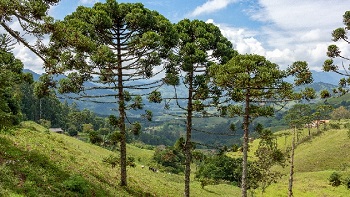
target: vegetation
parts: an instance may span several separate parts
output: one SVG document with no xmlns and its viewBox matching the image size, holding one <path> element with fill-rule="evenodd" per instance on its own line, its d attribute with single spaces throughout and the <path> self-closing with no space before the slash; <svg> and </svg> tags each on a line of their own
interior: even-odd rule
<svg viewBox="0 0 350 197">
<path fill-rule="evenodd" d="M 323 70 L 335 72 L 344 76 L 332 93 L 319 87 L 331 88 L 326 85 L 317 85 L 320 97 L 328 99 L 316 104 L 285 103 L 294 100 L 303 102 L 315 98 L 316 91 L 305 85 L 313 81 L 307 62 L 297 61 L 284 71 L 264 57 L 253 54 L 239 55 L 216 26 L 202 21 L 183 19 L 175 25 L 157 12 L 147 9 L 140 3 L 119 3 L 114 0 L 108 0 L 104 3 L 99 2 L 91 7 L 80 7 L 62 20 L 55 20 L 47 14 L 50 7 L 60 0 L 11 1 L 5 0 L 0 2 L 0 28 L 8 34 L 0 34 L 0 196 L 191 196 L 246 196 L 250 193 L 259 196 L 334 196 L 348 196 L 350 185 L 349 149 L 350 123 L 349 103 L 346 98 L 350 81 L 347 69 L 343 64 L 344 74 L 332 59 L 338 58 L 348 61 L 336 45 L 329 46 L 327 54 L 331 59 L 325 61 Z M 43 60 L 46 73 L 35 83 L 32 75 L 23 73 L 23 65 L 12 53 L 14 40 L 23 44 Z M 110 103 L 107 108 L 117 108 L 117 113 L 102 117 L 87 109 L 79 109 L 76 103 L 60 99 L 62 95 L 86 103 Z M 332 32 L 333 42 L 344 41 L 349 44 L 348 36 L 350 11 L 343 15 L 345 28 L 338 28 Z M 164 101 L 167 114 L 158 109 L 154 114 L 152 102 L 159 104 Z M 29 43 L 24 35 L 34 36 L 36 43 Z M 11 23 L 19 24 L 20 32 L 13 30 Z M 63 129 L 63 134 L 55 133 L 52 127 Z M 277 131 L 287 124 L 292 130 Z M 288 76 L 293 77 L 294 83 L 284 82 Z M 50 39 L 48 46 L 42 42 L 47 35 Z M 154 75 L 162 73 L 163 79 L 153 79 Z M 274 104 L 284 103 L 285 109 L 279 108 Z M 339 98 L 328 98 L 338 94 L 344 96 Z M 146 121 L 157 120 L 153 126 Z M 267 125 L 273 129 L 264 129 L 262 125 Z M 145 108 L 144 114 L 136 111 Z M 290 153 L 290 163 L 285 163 Z M 319 130 L 320 124 L 324 124 L 323 130 Z"/>
<path fill-rule="evenodd" d="M 238 55 L 234 57 L 226 64 L 222 66 L 216 64 L 210 71 L 214 78 L 214 82 L 223 89 L 227 93 L 225 102 L 221 108 L 222 115 L 237 116 L 243 117 L 243 127 L 244 131 L 243 140 L 243 161 L 242 186 L 242 197 L 247 197 L 248 169 L 247 170 L 248 157 L 249 126 L 252 120 L 257 117 L 264 116 L 273 116 L 275 109 L 273 105 L 276 103 L 289 101 L 294 99 L 297 100 L 303 98 L 311 98 L 315 97 L 313 90 L 306 88 L 304 92 L 297 94 L 293 93 L 293 84 L 284 81 L 287 76 L 295 76 L 295 85 L 307 84 L 312 82 L 312 77 L 306 62 L 295 62 L 286 72 L 279 69 L 278 65 L 273 63 L 258 55 L 250 55 Z M 231 105 L 230 101 L 235 103 Z"/>
<path fill-rule="evenodd" d="M 127 132 L 126 123 L 128 119 L 126 110 L 135 110 L 143 108 L 142 97 L 133 91 L 143 89 L 154 89 L 155 86 L 160 85 L 162 81 L 150 82 L 140 81 L 154 76 L 153 67 L 161 65 L 163 59 L 167 58 L 169 49 L 177 42 L 176 33 L 169 21 L 157 12 L 148 10 L 141 3 L 118 3 L 114 0 L 107 0 L 106 3 L 96 3 L 92 8 L 86 7 L 80 7 L 72 14 L 53 24 L 50 48 L 43 51 L 49 58 L 46 68 L 49 74 L 67 74 L 66 78 L 60 79 L 58 88 L 60 93 L 77 93 L 76 99 L 84 99 L 91 102 L 109 102 L 100 98 L 114 98 L 113 103 L 118 103 L 118 114 L 110 118 L 112 125 L 120 131 L 120 145 L 121 185 L 127 186 L 126 157 L 126 138 Z M 152 90 L 149 94 L 149 100 L 157 103 L 161 102 L 160 93 Z M 134 122 L 131 129 L 136 135 L 140 132 L 141 124 Z M 112 94 L 94 94 L 93 90 L 112 90 Z M 87 86 L 85 82 L 91 82 L 98 86 L 91 87 Z M 150 111 L 146 111 L 147 118 L 151 120 Z M 71 32 L 68 37 L 66 31 Z M 48 89 L 44 85 L 42 89 Z"/>
<path fill-rule="evenodd" d="M 327 56 L 330 58 L 325 61 L 323 65 L 323 70 L 327 72 L 335 72 L 345 77 L 339 80 L 339 88 L 335 89 L 334 89 L 333 93 L 337 94 L 338 93 L 343 95 L 344 94 L 348 92 L 349 91 L 345 88 L 350 84 L 350 76 L 348 72 L 349 68 L 344 65 L 344 63 L 340 66 L 334 64 L 334 59 L 339 58 L 345 61 L 349 61 L 349 57 L 344 56 L 344 52 L 342 54 L 340 49 L 337 45 L 333 44 L 333 45 L 328 46 Z M 347 35 L 350 28 L 350 11 L 346 11 L 343 16 L 343 22 L 345 26 L 346 27 L 342 27 L 335 29 L 332 33 L 332 37 L 334 42 L 343 42 L 346 44 L 350 44 L 350 42 Z"/>
</svg>

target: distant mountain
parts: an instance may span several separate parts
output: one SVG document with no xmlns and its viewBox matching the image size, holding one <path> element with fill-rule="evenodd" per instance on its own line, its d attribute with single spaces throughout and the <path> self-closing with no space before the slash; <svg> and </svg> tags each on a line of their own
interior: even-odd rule
<svg viewBox="0 0 350 197">
<path fill-rule="evenodd" d="M 314 82 L 314 83 L 321 82 L 330 84 L 334 85 L 338 85 L 340 79 L 344 77 L 336 73 L 332 72 L 313 71 L 311 71 L 313 76 Z"/>
<path fill-rule="evenodd" d="M 339 81 L 343 77 L 335 73 L 312 71 L 314 82 L 313 84 L 307 85 L 307 87 L 311 87 L 315 89 L 318 95 L 320 91 L 325 89 L 331 91 L 336 88 Z M 98 103 L 75 100 L 66 98 L 61 95 L 58 96 L 62 98 L 61 101 L 66 100 L 70 103 L 75 102 L 77 103 L 80 109 L 86 108 L 91 110 L 98 114 L 105 115 L 116 113 L 117 104 L 113 103 Z M 144 97 L 145 108 L 152 110 L 154 115 L 158 116 L 163 114 L 163 104 L 156 104 L 148 103 L 147 99 Z M 174 87 L 164 85 L 158 89 L 162 94 L 163 97 L 170 98 L 174 97 Z M 115 94 L 115 92 L 110 90 L 93 90 L 89 91 L 89 95 L 98 95 Z M 186 97 L 187 91 L 184 85 L 179 85 L 177 88 L 177 95 L 180 97 Z M 28 69 L 24 69 L 24 72 L 33 74 L 34 80 L 39 80 L 40 75 Z M 136 115 L 144 112 L 144 110 L 133 110 L 130 112 L 134 115 Z M 103 101 L 115 101 L 115 98 L 111 97 L 106 98 L 102 98 Z M 87 82 L 85 86 L 90 87 L 97 86 L 93 83 Z M 298 91 L 306 86 L 302 86 L 295 89 Z M 178 107 L 176 105 L 171 107 L 173 109 Z M 286 81 L 292 81 L 291 77 Z M 178 101 L 182 104 L 185 101 Z M 145 82 L 143 83 L 148 83 L 149 81 Z"/>
<path fill-rule="evenodd" d="M 33 76 L 34 81 L 40 80 L 39 79 L 41 75 L 36 73 L 33 71 L 29 69 L 23 69 L 23 73 L 31 73 Z"/>
</svg>

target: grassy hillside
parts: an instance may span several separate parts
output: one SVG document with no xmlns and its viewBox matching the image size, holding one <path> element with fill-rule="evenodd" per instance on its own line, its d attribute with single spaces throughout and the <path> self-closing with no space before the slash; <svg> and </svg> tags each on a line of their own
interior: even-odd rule
<svg viewBox="0 0 350 197">
<path fill-rule="evenodd" d="M 19 128 L 9 131 L 0 133 L 0 196 L 163 196 L 183 196 L 183 176 L 164 173 L 155 173 L 147 169 L 154 151 L 140 149 L 133 146 L 128 146 L 128 154 L 136 158 L 136 168 L 128 167 L 128 180 L 129 186 L 125 188 L 118 187 L 119 179 L 119 167 L 113 168 L 102 160 L 111 155 L 117 155 L 115 153 L 61 134 L 50 133 L 44 128 L 32 122 L 24 122 Z M 194 181 L 192 185 L 192 196 L 216 196 L 239 195 L 239 188 L 224 184 L 206 187 L 205 189 L 201 189 L 199 182 Z M 146 166 L 144 169 L 141 168 L 142 164 Z"/>
<path fill-rule="evenodd" d="M 183 196 L 183 176 L 159 172 L 155 173 L 148 170 L 148 166 L 153 165 L 151 161 L 153 151 L 138 148 L 134 146 L 128 146 L 128 154 L 135 157 L 137 166 L 128 168 L 128 188 L 118 187 L 119 179 L 119 167 L 113 168 L 102 160 L 111 155 L 118 156 L 115 153 L 61 134 L 50 133 L 44 128 L 32 122 L 24 122 L 19 128 L 9 131 L 0 133 L 0 196 L 163 196 Z M 336 130 L 330 129 L 299 145 L 296 150 L 295 157 L 295 173 L 294 192 L 295 196 L 307 197 L 314 196 L 334 197 L 349 196 L 350 191 L 343 186 L 335 187 L 329 186 L 328 177 L 335 171 L 340 173 L 344 178 L 350 175 L 350 141 L 347 133 L 348 129 L 343 128 Z M 199 182 L 193 181 L 191 187 L 191 196 L 240 196 L 240 188 L 226 184 L 207 186 L 202 190 Z M 278 183 L 271 185 L 263 196 L 287 196 L 289 166 L 283 170 L 285 175 Z M 291 136 L 287 135 L 290 131 L 277 132 L 279 146 L 282 150 L 290 145 Z M 254 140 L 250 147 L 252 155 L 258 144 L 258 140 Z M 307 136 L 307 129 L 299 131 L 299 140 Z M 254 196 L 261 196 L 260 191 L 256 190 Z M 312 133 L 316 133 L 316 129 L 312 129 Z M 234 156 L 240 156 L 237 152 Z M 144 164 L 145 168 L 140 168 Z"/>
<path fill-rule="evenodd" d="M 350 140 L 348 136 L 348 130 L 342 126 L 350 120 L 339 122 L 330 122 L 334 124 L 341 124 L 341 129 L 330 129 L 322 132 L 321 134 L 317 135 L 317 129 L 313 128 L 311 132 L 314 136 L 309 140 L 302 141 L 308 136 L 308 129 L 298 130 L 299 140 L 300 143 L 295 150 L 295 167 L 294 190 L 294 196 L 303 197 L 317 197 L 321 196 L 326 197 L 341 197 L 350 196 L 350 191 L 346 187 L 342 185 L 338 187 L 332 187 L 329 183 L 328 179 L 333 172 L 337 172 L 342 175 L 343 178 L 350 177 Z M 266 197 L 287 196 L 289 176 L 289 165 L 285 168 L 280 170 L 285 174 L 279 182 L 270 186 L 264 195 Z M 276 132 L 278 145 L 280 149 L 285 150 L 290 146 L 292 138 L 290 134 L 290 130 Z M 255 140 L 251 145 L 250 158 L 254 158 L 253 153 L 258 146 L 259 140 Z M 261 196 L 260 192 L 256 190 L 257 196 Z M 326 128 L 330 128 L 329 124 Z"/>
</svg>

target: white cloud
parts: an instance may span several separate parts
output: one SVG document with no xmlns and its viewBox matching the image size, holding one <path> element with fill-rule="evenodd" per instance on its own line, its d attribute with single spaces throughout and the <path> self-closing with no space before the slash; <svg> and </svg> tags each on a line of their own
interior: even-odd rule
<svg viewBox="0 0 350 197">
<path fill-rule="evenodd" d="M 190 16 L 194 17 L 202 14 L 211 13 L 224 8 L 228 6 L 229 4 L 237 2 L 239 0 L 208 0 L 207 2 L 200 6 L 196 7 L 194 11 L 190 13 Z"/>
<path fill-rule="evenodd" d="M 260 49 L 264 50 L 259 54 L 265 54 L 266 58 L 284 67 L 298 60 L 307 61 L 312 69 L 321 70 L 324 60 L 327 59 L 326 53 L 328 45 L 334 44 L 331 40 L 331 33 L 335 28 L 342 27 L 342 16 L 348 8 L 348 2 L 341 0 L 320 0 L 316 1 L 312 0 L 258 0 L 258 6 L 245 12 L 254 20 L 262 22 L 263 26 L 260 29 L 259 33 L 252 36 L 261 45 Z M 341 49 L 342 53 L 346 54 L 350 54 L 350 50 L 348 45 L 340 43 L 336 43 Z M 234 42 L 238 42 L 237 46 L 242 45 L 242 41 L 235 39 L 230 39 Z M 254 49 L 254 44 L 250 43 L 250 50 Z M 249 29 L 244 30 L 249 32 Z"/>
</svg>

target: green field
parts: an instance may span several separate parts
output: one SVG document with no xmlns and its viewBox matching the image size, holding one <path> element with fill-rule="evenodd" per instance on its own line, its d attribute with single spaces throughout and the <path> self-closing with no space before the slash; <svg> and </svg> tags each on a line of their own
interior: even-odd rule
<svg viewBox="0 0 350 197">
<path fill-rule="evenodd" d="M 0 196 L 162 196 L 183 196 L 183 176 L 160 172 L 155 173 L 147 169 L 152 164 L 153 151 L 142 149 L 129 145 L 128 154 L 136 159 L 136 168 L 128 167 L 128 188 L 119 187 L 119 167 L 113 168 L 102 160 L 111 155 L 117 156 L 117 153 L 95 146 L 61 134 L 50 133 L 44 128 L 32 122 L 23 122 L 21 126 L 13 130 L 0 133 Z M 296 150 L 295 159 L 295 172 L 294 192 L 295 196 L 327 196 L 331 197 L 344 196 L 350 196 L 350 191 L 343 186 L 333 187 L 328 183 L 328 177 L 335 171 L 339 172 L 343 177 L 350 176 L 350 142 L 346 128 L 338 130 L 328 130 L 299 145 Z M 192 176 L 191 196 L 240 196 L 240 188 L 228 184 L 210 185 L 202 189 L 198 181 L 194 181 Z M 286 174 L 278 183 L 271 185 L 263 196 L 287 196 L 288 186 L 288 166 L 282 171 Z M 284 136 L 279 133 L 278 144 L 283 149 L 290 145 L 290 135 Z M 258 144 L 258 139 L 251 144 L 251 158 L 253 159 L 252 152 Z M 300 134 L 300 139 L 308 134 L 304 129 Z M 257 189 L 254 196 L 261 196 L 261 192 Z M 236 152 L 230 155 L 239 156 Z M 316 128 L 311 131 L 316 133 Z"/>
</svg>

